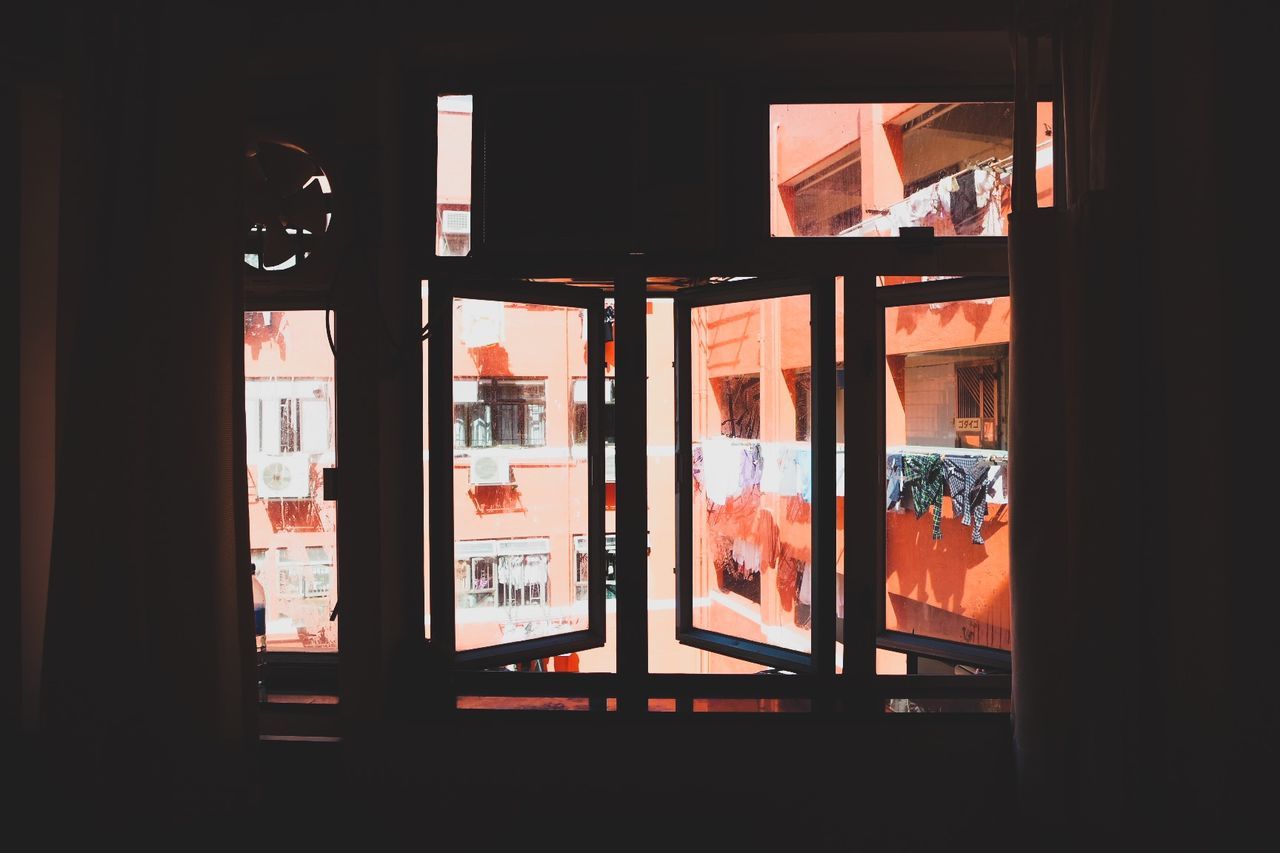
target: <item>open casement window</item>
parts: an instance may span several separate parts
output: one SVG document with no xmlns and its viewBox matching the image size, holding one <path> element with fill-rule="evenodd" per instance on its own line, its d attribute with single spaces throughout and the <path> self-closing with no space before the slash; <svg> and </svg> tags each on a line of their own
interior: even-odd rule
<svg viewBox="0 0 1280 853">
<path fill-rule="evenodd" d="M 791 672 L 834 673 L 835 624 L 834 479 L 835 312 L 833 280 L 814 278 L 692 288 L 675 296 L 675 331 L 678 463 L 677 637 L 682 643 Z M 796 383 L 800 374 L 813 380 Z"/>
<path fill-rule="evenodd" d="M 336 464 L 336 363 L 329 341 L 335 325 L 324 309 L 293 307 L 306 300 L 247 300 L 252 310 L 245 310 L 243 339 L 246 487 L 250 558 L 265 596 L 267 649 L 273 663 L 267 677 L 274 680 L 286 662 L 327 657 L 309 653 L 338 651 L 338 508 L 324 490 L 324 471 Z"/>
<path fill-rule="evenodd" d="M 604 303 L 602 291 L 540 283 L 434 279 L 429 290 L 428 358 L 431 388 L 452 388 L 451 393 L 428 397 L 428 468 L 432 642 L 441 644 L 459 668 L 489 668 L 604 646 L 607 572 L 605 524 L 605 408 Z M 585 378 L 580 387 L 562 380 L 566 372 Z M 574 411 L 581 405 L 581 418 L 547 415 Z"/>
<path fill-rule="evenodd" d="M 1011 665 L 1011 612 L 1009 568 L 1008 389 L 1010 306 L 1007 278 L 994 277 L 905 282 L 873 291 L 883 311 L 881 346 L 884 364 L 881 396 L 885 473 L 880 532 L 881 588 L 878 598 L 877 648 L 904 655 L 907 673 L 924 672 L 920 661 L 968 671 L 1008 673 Z"/>
</svg>

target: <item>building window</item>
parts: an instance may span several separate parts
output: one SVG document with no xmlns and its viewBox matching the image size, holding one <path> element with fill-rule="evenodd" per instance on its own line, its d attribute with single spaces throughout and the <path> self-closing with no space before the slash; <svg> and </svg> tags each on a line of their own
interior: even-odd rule
<svg viewBox="0 0 1280 853">
<path fill-rule="evenodd" d="M 923 447 L 1004 449 L 1007 445 L 1007 373 L 1008 345 L 1002 343 L 989 346 L 888 355 L 888 370 L 897 390 L 904 419 L 905 444 Z"/>
<path fill-rule="evenodd" d="M 530 539 L 458 541 L 455 550 L 455 577 L 458 606 L 462 608 L 494 606 L 511 608 L 546 605 L 548 592 L 550 557 L 550 540 L 543 538 Z"/>
<path fill-rule="evenodd" d="M 544 446 L 546 442 L 546 415 L 545 380 L 481 379 L 459 379 L 454 382 L 454 447 L 529 446 Z"/>
<path fill-rule="evenodd" d="M 932 227 L 936 236 L 1006 236 L 1011 197 L 1014 105 L 1010 102 L 953 102 L 949 103 L 830 103 L 772 104 L 770 110 L 770 234 L 779 237 L 824 237 L 897 236 L 902 227 Z M 1052 104 L 1043 101 L 1037 107 L 1037 127 L 1045 127 L 1034 150 L 1037 193 L 1041 206 L 1052 200 Z"/>
<path fill-rule="evenodd" d="M 459 605 L 465 607 L 488 606 L 494 603 L 495 588 L 494 559 L 490 557 L 474 557 L 457 560 L 458 597 Z"/>
<path fill-rule="evenodd" d="M 589 596 L 589 556 L 586 536 L 574 536 L 575 564 L 575 601 L 586 601 Z M 616 534 L 607 534 L 605 538 L 606 599 L 616 599 Z"/>
<path fill-rule="evenodd" d="M 437 149 L 436 256 L 466 256 L 470 251 L 472 182 L 471 177 L 473 114 L 473 96 L 468 94 L 446 94 L 437 97 L 438 145 Z"/>
<path fill-rule="evenodd" d="M 246 378 L 246 424 L 247 450 L 249 454 L 324 453 L 331 449 L 330 380 L 283 380 Z"/>
<path fill-rule="evenodd" d="M 588 436 L 588 395 L 587 380 L 580 378 L 572 380 L 572 435 L 574 445 L 586 445 Z M 602 424 L 606 444 L 614 444 L 615 433 L 616 411 L 614 396 L 614 378 L 608 376 L 605 381 L 604 406 L 602 412 Z"/>
<path fill-rule="evenodd" d="M 761 402 L 760 397 L 760 379 L 758 375 L 739 375 L 714 378 L 710 380 L 721 418 L 720 434 L 727 437 L 756 439 L 760 437 Z"/>
</svg>

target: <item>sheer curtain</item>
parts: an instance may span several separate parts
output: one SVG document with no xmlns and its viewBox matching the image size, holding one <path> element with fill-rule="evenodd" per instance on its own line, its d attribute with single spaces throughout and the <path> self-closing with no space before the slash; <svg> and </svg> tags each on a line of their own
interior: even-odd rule
<svg viewBox="0 0 1280 853">
<path fill-rule="evenodd" d="M 56 486 L 40 723 L 49 782 L 60 796 L 127 814 L 144 809 L 203 812 L 243 800 L 256 726 L 252 674 L 248 576 L 241 564 L 247 552 L 243 467 L 235 464 L 243 439 L 241 343 L 239 197 L 243 122 L 233 15 L 200 5 L 171 11 L 144 5 L 118 9 L 70 11 L 64 21 L 64 127 L 58 303 Z"/>
<path fill-rule="evenodd" d="M 1066 159 L 1065 205 L 1039 210 L 1021 204 L 1010 220 L 1010 267 L 1013 298 L 1011 472 L 1020 510 L 1011 527 L 1015 750 L 1022 807 L 1028 821 L 1084 832 L 1117 825 L 1156 836 L 1216 819 L 1225 804 L 1218 742 L 1227 726 L 1224 551 L 1220 500 L 1226 467 L 1206 464 L 1191 486 L 1185 466 L 1218 457 L 1225 432 L 1222 305 L 1212 230 L 1194 228 L 1178 211 L 1214 196 L 1212 170 L 1206 167 L 1213 63 L 1206 60 L 1211 22 L 1151 4 L 1088 0 L 1064 4 L 1057 28 L 1065 127 L 1054 128 L 1055 156 Z M 1031 60 L 1025 38 L 1014 51 L 1020 85 L 1028 82 Z M 1178 390 L 1188 377 L 1197 377 L 1194 403 Z"/>
</svg>

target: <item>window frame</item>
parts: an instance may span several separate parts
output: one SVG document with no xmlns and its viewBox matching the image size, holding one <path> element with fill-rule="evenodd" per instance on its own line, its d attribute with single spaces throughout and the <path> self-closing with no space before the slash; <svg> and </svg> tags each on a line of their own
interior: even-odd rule
<svg viewBox="0 0 1280 853">
<path fill-rule="evenodd" d="M 321 651 L 267 651 L 266 683 L 268 691 L 337 691 L 341 647 L 340 640 L 336 649 Z M 336 329 L 338 312 L 332 308 L 328 292 L 310 287 L 307 279 L 298 280 L 285 276 L 273 280 L 260 277 L 246 277 L 241 313 L 260 312 L 320 311 L 329 313 L 327 321 L 329 330 Z M 342 416 L 338 386 L 341 373 L 338 354 L 334 351 L 334 377 L 324 380 L 328 385 L 325 400 L 329 408 L 331 423 L 330 441 L 336 470 L 338 465 L 340 425 Z M 332 510 L 335 520 L 335 543 L 330 562 L 331 585 L 335 588 L 335 616 L 341 593 L 341 572 L 334 572 L 333 567 L 342 565 L 345 546 L 340 504 L 336 499 Z M 243 409 L 248 402 L 243 362 L 239 368 L 238 395 Z M 244 456 L 239 467 L 246 479 L 245 498 L 247 490 L 249 445 L 246 421 L 246 441 L 241 447 Z M 304 562 L 287 562 L 299 569 L 308 564 Z M 254 548 L 250 546 L 245 558 L 251 561 Z M 244 503 L 246 538 L 248 502 Z M 264 549 L 268 555 L 278 546 L 269 546 Z M 257 419 L 261 438 L 261 410 Z"/>
<path fill-rule="evenodd" d="M 834 422 L 835 367 L 834 344 L 834 278 L 817 278 L 755 280 L 731 287 L 720 286 L 689 289 L 674 296 L 676 426 L 677 562 L 676 612 L 677 640 L 684 644 L 793 672 L 833 674 L 835 667 L 835 606 L 834 537 L 835 517 L 835 478 L 820 475 L 835 468 Z M 694 308 L 754 301 L 790 296 L 808 296 L 810 323 L 810 371 L 826 391 L 811 395 L 811 486 L 812 490 L 811 545 L 811 566 L 831 565 L 830 574 L 814 572 L 818 583 L 812 584 L 810 650 L 807 654 L 694 626 L 694 599 L 692 449 L 693 442 L 691 313 Z M 830 330 L 812 321 L 823 316 L 831 319 Z"/>
<path fill-rule="evenodd" d="M 605 500 L 602 418 L 604 366 L 604 294 L 599 290 L 501 279 L 472 279 L 444 276 L 432 280 L 427 295 L 430 330 L 426 346 L 432 387 L 453 387 L 454 299 L 474 299 L 581 309 L 587 312 L 588 324 L 588 528 L 589 570 L 588 625 L 584 630 L 466 650 L 457 650 L 454 499 L 454 428 L 452 391 L 428 400 L 428 451 L 430 458 L 451 460 L 448 465 L 430 465 L 427 483 L 430 496 L 429 523 L 433 541 L 451 543 L 449 548 L 431 548 L 428 567 L 430 596 L 431 642 L 451 668 L 487 668 L 604 646 L 606 628 L 604 570 Z"/>
<path fill-rule="evenodd" d="M 644 276 L 706 276 L 726 273 L 845 276 L 845 444 L 882 448 L 883 417 L 856 418 L 855 404 L 870 395 L 878 408 L 883 405 L 873 342 L 883 335 L 883 316 L 874 291 L 875 273 L 1008 276 L 1007 237 L 953 237 L 930 240 L 771 237 L 768 174 L 768 109 L 775 103 L 1017 100 L 1012 82 L 959 86 L 860 84 L 821 89 L 794 75 L 791 89 L 753 84 L 719 90 L 728 117 L 720 131 L 735 134 L 735 151 L 722 165 L 718 203 L 725 206 L 720 239 L 694 252 L 620 253 L 562 250 L 550 254 L 525 251 L 496 252 L 485 241 L 484 155 L 487 90 L 507 83 L 506 72 L 481 70 L 462 75 L 429 72 L 410 77 L 428 97 L 410 111 L 406 126 L 410 149 L 423 152 L 426 169 L 409 157 L 405 171 L 411 185 L 422 187 L 426 206 L 407 214 L 411 234 L 431 226 L 435 207 L 436 93 L 468 92 L 473 95 L 471 253 L 466 257 L 435 257 L 431 246 L 406 246 L 406 257 L 415 274 L 404 298 L 416 311 L 420 281 L 460 276 L 518 278 L 559 275 L 613 281 L 620 323 L 643 323 L 644 299 L 670 297 L 662 288 L 647 293 Z M 646 600 L 631 600 L 647 587 L 649 571 L 665 571 L 665 566 L 653 566 L 624 539 L 621 528 L 636 524 L 619 516 L 618 570 L 630 598 L 618 600 L 619 635 L 617 673 L 513 673 L 470 670 L 439 650 L 438 621 L 433 617 L 432 653 L 425 671 L 435 689 L 436 709 L 454 712 L 458 695 L 591 697 L 593 710 L 605 710 L 605 697 L 617 697 L 617 710 L 645 711 L 646 698 L 676 697 L 677 710 L 693 711 L 692 697 L 805 697 L 815 700 L 813 707 L 884 720 L 887 698 L 1009 697 L 1011 676 L 876 675 L 877 609 L 884 599 L 873 592 L 883 564 L 864 554 L 846 559 L 846 655 L 842 676 L 803 673 L 787 678 L 708 674 L 673 675 L 648 672 Z M 846 491 L 845 530 L 883 530 L 883 489 Z M 643 469 L 645 425 L 619 422 L 618 467 L 630 476 Z M 869 457 L 846 465 L 845 482 L 883 477 L 883 458 Z M 410 610 L 421 601 L 421 572 L 406 574 L 406 603 Z M 620 350 L 617 376 L 625 382 L 644 379 L 642 341 L 639 372 L 623 369 L 630 356 Z M 427 530 L 411 523 L 409 553 L 422 554 Z M 408 390 L 409 412 L 421 411 L 422 374 Z M 556 72 L 534 71 L 531 79 L 545 86 L 563 82 Z M 1062 116 L 1050 83 L 1033 94 L 1038 101 L 1054 100 L 1055 116 Z M 1026 135 L 1025 112 L 1015 108 L 1015 141 Z M 1064 154 L 1055 150 L 1055 186 L 1063 187 Z M 641 476 L 633 487 L 642 503 L 647 486 Z M 906 723 L 920 718 L 914 715 L 890 715 Z M 1054 206 L 1064 206 L 1065 192 L 1054 195 Z M 472 709 L 469 715 L 502 714 Z M 550 285 L 528 282 L 541 291 Z"/>
<path fill-rule="evenodd" d="M 1011 652 L 887 629 L 885 605 L 887 578 L 886 520 L 883 503 L 883 484 L 877 481 L 877 514 L 874 563 L 877 567 L 876 612 L 875 619 L 876 647 L 910 655 L 919 655 L 962 664 L 1012 672 Z M 889 308 L 1010 296 L 1008 276 L 966 276 L 958 278 L 883 286 L 876 286 L 874 276 L 870 282 L 876 307 L 876 364 L 883 366 L 886 357 L 885 316 Z M 885 398 L 887 388 L 883 367 L 875 372 L 875 412 L 876 440 L 882 465 L 887 452 Z M 877 275 L 911 275 L 916 273 L 878 270 Z M 846 523 L 846 536 L 853 527 Z M 846 408 L 846 419 L 852 413 Z M 846 407 L 851 402 L 846 394 Z"/>
</svg>

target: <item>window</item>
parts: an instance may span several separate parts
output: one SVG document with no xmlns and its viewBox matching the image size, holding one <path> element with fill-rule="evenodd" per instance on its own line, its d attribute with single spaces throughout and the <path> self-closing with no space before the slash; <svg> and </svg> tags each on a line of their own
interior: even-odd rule
<svg viewBox="0 0 1280 853">
<path fill-rule="evenodd" d="M 885 365 L 884 374 L 886 473 L 882 647 L 907 654 L 905 659 L 883 658 L 878 669 L 889 672 L 923 671 L 913 661 L 930 657 L 1007 673 L 1011 634 L 1009 578 L 1008 399 L 1009 297 L 1002 295 L 942 301 L 928 295 L 928 288 L 956 286 L 954 281 L 879 289 L 877 293 L 923 288 L 917 301 L 893 295 L 895 304 L 885 307 Z M 974 285 L 995 294 L 1008 285 L 998 282 Z"/>
<path fill-rule="evenodd" d="M 546 413 L 545 380 L 483 379 L 455 379 L 454 426 L 454 447 L 543 446 L 546 442 Z"/>
<path fill-rule="evenodd" d="M 753 439 L 760 437 L 760 377 L 753 375 L 711 377 L 710 382 L 716 401 L 720 418 L 719 431 L 721 435 L 733 438 Z"/>
<path fill-rule="evenodd" d="M 573 444 L 578 445 L 586 445 L 588 433 L 588 417 L 587 382 L 584 378 L 573 379 L 572 396 L 573 403 L 572 422 Z M 616 410 L 614 398 L 614 377 L 606 377 L 602 415 L 605 444 L 614 444 Z"/>
<path fill-rule="evenodd" d="M 331 619 L 337 599 L 336 544 L 337 516 L 335 503 L 324 499 L 322 470 L 335 464 L 334 362 L 327 338 L 325 311 L 246 311 L 244 330 L 246 460 L 248 464 L 250 553 L 267 598 L 267 645 L 269 651 L 334 651 L 337 647 L 337 622 Z"/>
<path fill-rule="evenodd" d="M 428 554 L 432 637 L 470 666 L 503 665 L 602 647 L 605 633 L 605 459 L 601 413 L 604 408 L 603 301 L 601 291 L 555 285 L 451 280 L 433 281 L 427 296 L 432 320 L 427 347 L 434 370 L 450 370 L 433 387 L 445 386 L 444 400 L 428 396 L 424 422 L 428 430 L 426 477 L 431 546 Z M 575 414 L 586 420 L 577 430 L 582 444 L 575 443 Z M 453 541 L 452 555 L 438 544 Z M 575 403 L 575 391 L 587 399 Z"/>
<path fill-rule="evenodd" d="M 494 606 L 512 608 L 546 604 L 549 579 L 550 543 L 545 539 L 463 541 L 456 544 L 456 574 L 459 607 L 477 607 Z"/>
<path fill-rule="evenodd" d="M 679 637 L 687 643 L 795 672 L 835 663 L 834 622 L 823 622 L 828 633 L 815 645 L 813 608 L 834 598 L 834 538 L 818 540 L 815 522 L 815 493 L 821 492 L 834 523 L 834 476 L 816 487 L 815 472 L 834 470 L 834 442 L 818 451 L 807 425 L 812 419 L 811 381 L 801 382 L 798 396 L 796 379 L 811 375 L 814 355 L 810 316 L 826 316 L 831 323 L 824 342 L 834 340 L 834 304 L 815 315 L 812 306 L 813 282 L 757 282 L 737 288 L 707 288 L 677 295 L 677 363 L 684 388 L 678 395 L 682 468 L 679 478 L 691 486 L 681 494 L 680 586 L 677 595 Z M 823 298 L 834 297 L 833 283 L 827 278 Z M 834 373 L 834 357 L 826 363 L 824 373 Z M 823 408 L 830 414 L 830 388 Z"/>
<path fill-rule="evenodd" d="M 437 155 L 436 256 L 464 256 L 470 253 L 471 233 L 471 197 L 472 128 L 473 99 L 472 95 L 442 95 L 437 98 L 438 151 Z"/>
<path fill-rule="evenodd" d="M 610 650 L 623 674 L 627 629 L 648 624 L 648 672 L 787 673 L 818 695 L 835 674 L 854 673 L 841 689 L 861 692 L 862 676 L 1000 672 L 1010 646 L 1002 631 L 1007 562 L 998 500 L 989 495 L 984 544 L 973 541 L 978 465 L 998 469 L 1008 441 L 1008 337 L 1000 312 L 1005 286 L 938 274 L 939 270 L 1001 276 L 1010 202 L 1013 109 L 1007 102 L 773 105 L 770 151 L 773 236 L 897 236 L 907 227 L 930 226 L 938 236 L 997 238 L 910 245 L 908 241 L 768 243 L 770 271 L 798 258 L 792 280 L 652 276 L 645 289 L 666 324 L 665 336 L 645 335 L 647 412 L 617 418 L 614 370 L 628 388 L 640 371 L 625 351 L 639 280 L 601 282 L 598 270 L 560 271 L 541 266 L 525 280 L 494 282 L 491 270 L 460 259 L 440 264 L 432 289 L 431 379 L 440 394 L 428 395 L 430 442 L 423 449 L 431 540 L 436 545 L 430 568 L 433 637 L 458 668 L 459 691 L 478 697 L 493 666 L 555 669 L 546 656 L 558 649 L 576 665 Z M 648 569 L 648 622 L 616 597 L 617 578 L 637 566 L 609 533 L 610 454 L 632 472 L 642 461 L 621 443 L 644 420 L 652 546 Z M 897 504 L 889 506 L 896 460 L 935 455 L 941 460 L 941 541 L 933 539 L 933 502 L 918 516 L 901 498 L 920 478 L 899 476 Z M 621 344 L 598 348 L 599 303 L 616 294 Z M 883 700 L 922 708 L 916 688 L 868 678 Z M 835 303 L 858 294 L 847 328 Z M 967 688 L 972 695 L 1001 690 L 999 679 Z M 476 195 L 491 221 L 494 198 Z M 851 657 L 842 655 L 848 619 Z"/>
<path fill-rule="evenodd" d="M 311 380 L 252 379 L 246 379 L 246 432 L 249 452 L 275 454 L 306 453 L 323 453 L 332 450 L 330 404 L 332 380 L 323 378 Z"/>
<path fill-rule="evenodd" d="M 829 103 L 773 104 L 770 109 L 770 149 L 771 235 L 777 236 L 818 237 L 898 236 L 901 227 L 932 227 L 936 236 L 1006 236 L 1011 197 L 1013 134 L 1013 104 L 1009 102 L 953 102 L 949 103 Z M 1040 205 L 1052 204 L 1052 105 L 1044 102 L 1038 108 L 1036 178 Z"/>
<path fill-rule="evenodd" d="M 587 600 L 589 590 L 590 560 L 585 536 L 574 536 L 575 569 L 575 599 L 580 601 Z M 616 534 L 607 534 L 605 538 L 606 599 L 616 599 Z"/>
</svg>

